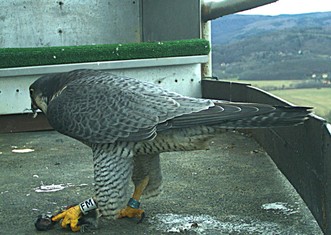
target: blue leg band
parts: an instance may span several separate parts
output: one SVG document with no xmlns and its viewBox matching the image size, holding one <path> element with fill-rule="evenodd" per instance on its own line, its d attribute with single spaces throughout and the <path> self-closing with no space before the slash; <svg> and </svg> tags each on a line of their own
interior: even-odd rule
<svg viewBox="0 0 331 235">
<path fill-rule="evenodd" d="M 134 199 L 135 198 L 130 198 L 127 205 L 128 206 L 135 209 L 139 209 L 140 205 L 140 202 Z"/>
</svg>

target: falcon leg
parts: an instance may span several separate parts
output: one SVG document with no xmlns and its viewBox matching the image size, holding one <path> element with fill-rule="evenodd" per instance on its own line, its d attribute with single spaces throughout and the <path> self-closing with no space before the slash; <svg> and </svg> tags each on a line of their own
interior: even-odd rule
<svg viewBox="0 0 331 235">
<path fill-rule="evenodd" d="M 140 209 L 140 205 L 139 201 L 142 194 L 144 190 L 148 184 L 149 180 L 149 176 L 146 176 L 139 184 L 138 186 L 135 186 L 135 189 L 133 194 L 129 201 L 127 206 L 119 212 L 118 218 L 122 218 L 126 217 L 131 218 L 138 218 L 140 223 L 144 217 L 144 210 Z"/>
<path fill-rule="evenodd" d="M 141 221 L 144 216 L 144 211 L 139 208 L 140 204 L 139 200 L 142 195 L 146 198 L 157 196 L 161 192 L 162 184 L 162 177 L 160 163 L 160 158 L 158 153 L 156 154 L 142 155 L 135 155 L 133 159 L 134 159 L 134 163 L 133 170 L 132 179 L 134 183 L 135 189 L 131 199 L 129 201 L 128 206 L 119 212 L 119 218 L 127 217 L 132 218 L 137 218 Z"/>
<path fill-rule="evenodd" d="M 148 183 L 145 188 L 143 192 L 144 199 L 154 197 L 160 194 L 162 190 L 162 177 L 160 163 L 160 158 L 159 154 L 150 154 L 148 155 L 135 155 L 134 158 L 134 165 L 133 169 L 132 180 L 134 183 L 135 187 L 138 187 L 141 182 L 147 177 L 149 177 Z"/>
<path fill-rule="evenodd" d="M 95 188 L 96 193 L 95 198 L 98 204 L 98 212 L 104 217 L 113 218 L 117 218 L 120 210 L 125 206 L 125 199 L 127 196 L 127 191 L 129 187 L 130 179 L 132 172 L 132 153 L 131 151 L 132 147 L 130 143 L 122 142 L 117 142 L 113 144 L 95 145 L 91 148 L 93 149 Z"/>
</svg>

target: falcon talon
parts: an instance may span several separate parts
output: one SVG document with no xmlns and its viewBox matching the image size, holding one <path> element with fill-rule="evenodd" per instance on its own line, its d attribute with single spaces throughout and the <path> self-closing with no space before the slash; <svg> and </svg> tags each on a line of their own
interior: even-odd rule
<svg viewBox="0 0 331 235">
<path fill-rule="evenodd" d="M 80 226 L 80 231 L 83 232 L 90 232 L 95 231 L 98 227 L 98 222 L 97 217 L 98 219 L 98 214 L 96 210 L 92 210 L 94 211 L 90 211 L 87 215 L 85 215 L 79 219 L 78 226 Z"/>
<path fill-rule="evenodd" d="M 137 224 L 138 224 L 142 223 L 145 218 L 146 214 L 145 216 L 145 212 L 144 211 L 141 215 L 141 218 L 138 220 Z"/>
</svg>

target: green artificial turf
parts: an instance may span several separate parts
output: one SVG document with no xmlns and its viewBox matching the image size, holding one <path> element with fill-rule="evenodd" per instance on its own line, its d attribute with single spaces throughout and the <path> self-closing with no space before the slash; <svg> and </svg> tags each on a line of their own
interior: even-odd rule
<svg viewBox="0 0 331 235">
<path fill-rule="evenodd" d="M 202 39 L 192 39 L 190 40 L 167 41 L 161 42 L 146 42 L 138 43 L 116 44 L 93 45 L 73 46 L 40 47 L 30 48 L 0 48 L 0 68 L 22 67 L 31 66 L 62 64 L 78 63 L 102 61 L 127 60 L 134 59 L 157 58 L 166 57 L 189 56 L 198 55 L 207 55 L 210 50 L 209 41 Z"/>
</svg>

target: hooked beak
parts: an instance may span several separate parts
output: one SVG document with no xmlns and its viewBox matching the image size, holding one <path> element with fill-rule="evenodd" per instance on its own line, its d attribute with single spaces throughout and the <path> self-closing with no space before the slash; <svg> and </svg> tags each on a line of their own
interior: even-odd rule
<svg viewBox="0 0 331 235">
<path fill-rule="evenodd" d="M 35 105 L 33 101 L 31 103 L 31 109 L 33 114 L 33 118 L 36 118 L 38 113 L 37 114 L 37 110 L 40 109 Z"/>
</svg>

